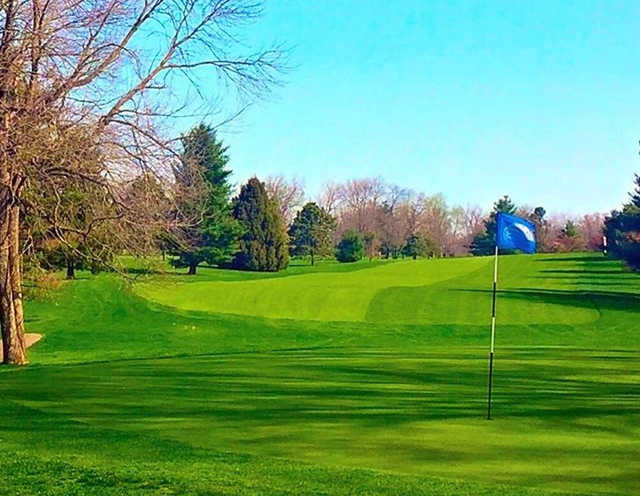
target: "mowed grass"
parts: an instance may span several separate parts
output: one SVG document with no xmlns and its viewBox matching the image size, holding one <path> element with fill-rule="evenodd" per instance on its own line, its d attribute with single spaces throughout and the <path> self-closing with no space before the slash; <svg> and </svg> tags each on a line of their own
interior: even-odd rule
<svg viewBox="0 0 640 496">
<path fill-rule="evenodd" d="M 300 276 L 296 266 L 293 277 L 260 275 L 259 279 L 253 274 L 234 271 L 211 271 L 196 282 L 168 277 L 160 284 L 156 281 L 136 285 L 135 292 L 150 300 L 176 309 L 284 319 L 350 322 L 392 325 L 438 325 L 448 327 L 453 334 L 467 331 L 469 326 L 485 325 L 491 304 L 492 257 L 457 259 L 411 260 L 366 267 L 355 263 L 351 272 L 329 272 L 335 263 Z M 637 274 L 622 271 L 618 262 L 606 260 L 599 255 L 540 255 L 535 257 L 505 256 L 500 258 L 499 324 L 518 327 L 514 336 L 507 335 L 507 344 L 577 345 L 583 342 L 590 343 L 604 339 L 614 342 L 631 339 L 640 344 L 640 320 L 635 324 L 628 314 L 640 312 L 640 284 Z M 461 344 L 478 342 L 459 335 Z M 543 325 L 542 333 L 535 332 L 535 326 Z M 575 326 L 582 326 L 579 333 L 574 332 Z M 522 332 L 522 326 L 528 327 L 530 332 Z M 569 330 L 569 336 L 557 335 Z"/>
<path fill-rule="evenodd" d="M 258 315 L 271 318 L 291 318 L 303 320 L 338 321 L 365 321 L 370 302 L 379 292 L 387 288 L 406 286 L 417 287 L 436 283 L 453 277 L 466 275 L 486 265 L 486 260 L 468 258 L 457 260 L 452 259 L 417 263 L 403 262 L 389 263 L 366 269 L 347 272 L 312 272 L 294 277 L 249 278 L 235 281 L 213 280 L 192 283 L 156 284 L 142 284 L 137 286 L 137 291 L 143 296 L 163 304 L 187 310 L 199 310 L 246 315 Z"/>
<path fill-rule="evenodd" d="M 132 290 L 108 274 L 69 283 L 49 301 L 29 302 L 29 332 L 45 332 L 45 338 L 30 351 L 31 366 L 20 369 L 0 369 L 0 392 L 4 410 L 0 420 L 0 462 L 4 479 L 0 494 L 307 494 L 550 495 L 557 491 L 575 494 L 640 494 L 640 277 L 621 269 L 620 263 L 588 254 L 501 258 L 494 420 L 485 421 L 488 325 L 492 259 L 428 260 L 348 265 L 324 264 L 312 269 L 296 266 L 281 274 L 253 274 L 205 269 L 195 278 L 173 275 L 147 278 Z M 345 289 L 340 298 L 330 299 L 339 288 Z M 254 300 L 243 306 L 243 294 Z M 273 305 L 259 303 L 261 294 Z"/>
</svg>

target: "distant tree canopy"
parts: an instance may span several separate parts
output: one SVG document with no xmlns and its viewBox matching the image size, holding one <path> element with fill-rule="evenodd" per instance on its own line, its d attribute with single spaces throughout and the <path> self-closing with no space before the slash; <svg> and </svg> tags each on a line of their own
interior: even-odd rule
<svg viewBox="0 0 640 496">
<path fill-rule="evenodd" d="M 556 251 L 568 252 L 577 251 L 584 249 L 584 243 L 579 231 L 578 225 L 573 220 L 567 220 L 556 241 Z"/>
<path fill-rule="evenodd" d="M 330 254 L 333 247 L 333 237 L 336 224 L 335 218 L 322 208 L 313 202 L 309 202 L 297 213 L 289 229 L 289 234 L 291 246 L 291 253 L 295 255 L 311 255 L 311 264 L 314 265 L 316 256 L 325 256 Z"/>
<path fill-rule="evenodd" d="M 415 259 L 418 257 L 429 256 L 434 256 L 437 252 L 437 248 L 434 243 L 429 240 L 429 239 L 419 235 L 413 234 L 408 237 L 404 246 L 402 249 L 402 255 Z"/>
<path fill-rule="evenodd" d="M 168 238 L 169 253 L 176 256 L 172 263 L 178 267 L 189 267 L 189 274 L 195 274 L 197 266 L 204 261 L 213 265 L 229 262 L 237 249 L 237 239 L 241 231 L 240 224 L 231 217 L 230 193 L 231 189 L 228 179 L 231 172 L 227 167 L 229 160 L 226 147 L 217 139 L 214 129 L 204 124 L 199 124 L 181 138 L 183 151 L 180 162 L 174 167 L 174 173 L 176 188 L 176 208 L 173 214 L 179 226 L 170 232 Z"/>
<path fill-rule="evenodd" d="M 287 267 L 289 261 L 288 238 L 277 200 L 269 198 L 264 183 L 253 177 L 242 187 L 240 193 L 233 203 L 233 216 L 241 225 L 244 232 L 239 239 L 239 248 L 233 259 L 233 267 L 244 270 L 277 272 Z"/>
<path fill-rule="evenodd" d="M 507 194 L 494 203 L 493 209 L 489 216 L 484 222 L 485 226 L 484 232 L 477 234 L 470 245 L 470 250 L 473 255 L 489 255 L 494 253 L 496 243 L 497 221 L 497 213 L 516 214 L 516 207 Z"/>
<path fill-rule="evenodd" d="M 604 232 L 607 238 L 609 251 L 612 255 L 623 260 L 631 267 L 640 271 L 640 175 L 635 175 L 635 190 L 630 194 L 631 200 L 625 204 L 621 210 L 614 210 L 605 220 Z"/>
<path fill-rule="evenodd" d="M 361 235 L 352 230 L 344 233 L 344 234 L 337 246 L 335 256 L 338 261 L 344 263 L 355 262 L 361 260 L 364 255 L 364 244 Z"/>
</svg>

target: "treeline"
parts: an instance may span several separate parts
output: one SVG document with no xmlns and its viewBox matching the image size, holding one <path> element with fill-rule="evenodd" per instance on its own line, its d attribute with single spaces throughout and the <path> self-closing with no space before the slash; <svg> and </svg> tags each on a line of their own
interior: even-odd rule
<svg viewBox="0 0 640 496">
<path fill-rule="evenodd" d="M 114 183 L 115 197 L 106 201 L 101 189 L 86 182 L 63 178 L 38 191 L 37 204 L 56 204 L 58 219 L 53 225 L 65 225 L 64 236 L 33 212 L 25 211 L 26 266 L 44 269 L 65 269 L 67 278 L 74 278 L 76 269 L 102 270 L 112 268 L 116 259 L 135 245 L 135 254 L 161 253 L 170 256 L 173 265 L 195 275 L 200 264 L 254 271 L 279 271 L 287 266 L 291 256 L 308 256 L 312 265 L 318 257 L 334 257 L 340 262 L 354 262 L 364 258 L 444 257 L 491 254 L 494 250 L 497 212 L 520 215 L 535 223 L 538 248 L 541 252 L 563 252 L 602 249 L 605 215 L 592 214 L 576 219 L 560 215 L 549 216 L 543 207 L 518 206 L 507 196 L 498 199 L 486 215 L 479 206 L 449 205 L 441 194 L 429 195 L 388 183 L 380 178 L 364 178 L 325 185 L 315 201 L 307 201 L 303 185 L 299 181 L 277 176 L 262 181 L 254 177 L 234 193 L 228 149 L 211 127 L 201 123 L 180 138 L 180 154 L 173 160 L 171 175 L 163 178 L 148 172 Z M 611 243 L 611 252 L 637 265 L 633 256 L 636 240 L 627 233 L 635 225 L 640 194 L 636 192 L 629 204 L 606 219 L 606 231 Z M 126 216 L 118 216 L 118 223 L 98 221 L 116 212 L 118 202 L 134 207 L 139 218 L 135 223 Z M 82 166 L 92 168 L 92 162 L 88 161 Z"/>
<path fill-rule="evenodd" d="M 575 219 L 564 216 L 547 216 L 544 207 L 516 206 L 508 196 L 498 199 L 487 215 L 477 206 L 449 206 L 442 195 L 428 195 L 387 183 L 382 178 L 366 178 L 327 184 L 314 201 L 308 201 L 302 183 L 277 176 L 262 181 L 253 177 L 234 194 L 228 149 L 210 126 L 199 124 L 180 138 L 181 148 L 167 178 L 145 173 L 117 183 L 117 200 L 105 201 L 100 189 L 86 183 L 64 180 L 40 191 L 39 204 L 56 203 L 66 229 L 64 238 L 48 223 L 37 222 L 40 217 L 27 215 L 27 261 L 44 269 L 65 269 L 67 278 L 74 278 L 76 269 L 83 268 L 98 271 L 112 266 L 115 259 L 135 244 L 137 254 L 159 252 L 170 257 L 174 267 L 187 268 L 189 274 L 196 274 L 199 264 L 255 271 L 278 271 L 288 266 L 290 256 L 308 256 L 312 265 L 318 257 L 334 257 L 341 262 L 354 262 L 362 258 L 441 257 L 491 254 L 495 245 L 495 216 L 500 211 L 524 216 L 536 224 L 539 252 L 601 250 L 604 215 L 594 214 Z M 97 222 L 96 218 L 108 218 L 118 202 L 134 206 L 139 219 L 130 223 L 127 216 L 118 218 L 119 223 Z"/>
<path fill-rule="evenodd" d="M 344 233 L 350 231 L 357 233 L 366 243 L 366 250 L 370 256 L 394 257 L 405 256 L 445 256 L 482 255 L 492 253 L 495 242 L 495 214 L 500 211 L 516 214 L 532 220 L 537 224 L 538 247 L 541 252 L 595 250 L 601 247 L 604 216 L 600 214 L 585 215 L 579 218 L 563 215 L 548 215 L 543 207 L 516 206 L 507 195 L 497 200 L 491 212 L 485 213 L 480 206 L 448 205 L 442 194 L 428 195 L 387 183 L 379 178 L 366 178 L 326 186 L 318 198 L 318 203 L 337 218 L 337 240 Z"/>
<path fill-rule="evenodd" d="M 364 178 L 326 185 L 314 201 L 307 201 L 303 185 L 295 179 L 289 180 L 281 176 L 269 177 L 264 181 L 252 177 L 234 197 L 230 177 L 228 149 L 217 137 L 213 129 L 201 123 L 181 138 L 182 154 L 173 168 L 173 178 L 164 185 L 149 177 L 139 178 L 133 183 L 156 182 L 137 189 L 155 192 L 156 199 L 165 197 L 167 228 L 156 234 L 158 248 L 171 256 L 175 267 L 187 267 L 190 274 L 195 274 L 200 263 L 243 270 L 277 271 L 287 266 L 290 256 L 309 256 L 312 265 L 318 257 L 334 257 L 341 262 L 353 262 L 362 258 L 441 257 L 491 254 L 495 243 L 495 216 L 499 211 L 527 217 L 537 225 L 538 248 L 541 252 L 595 250 L 602 249 L 603 214 L 592 214 L 576 219 L 560 215 L 548 216 L 544 207 L 516 206 L 508 196 L 498 199 L 488 215 L 478 206 L 448 205 L 442 194 L 428 195 L 388 183 L 380 178 Z"/>
</svg>

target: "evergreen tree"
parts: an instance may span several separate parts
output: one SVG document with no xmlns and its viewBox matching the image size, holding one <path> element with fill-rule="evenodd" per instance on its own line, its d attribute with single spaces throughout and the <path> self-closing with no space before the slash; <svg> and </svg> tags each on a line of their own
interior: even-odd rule
<svg viewBox="0 0 640 496">
<path fill-rule="evenodd" d="M 634 177 L 635 189 L 634 191 L 630 193 L 631 201 L 631 205 L 636 206 L 634 207 L 640 208 L 640 175 L 636 174 Z"/>
<path fill-rule="evenodd" d="M 623 260 L 631 267 L 640 270 L 640 176 L 635 175 L 635 189 L 631 194 L 631 201 L 623 206 L 621 211 L 614 211 L 606 218 L 604 228 L 604 233 L 607 238 L 609 251 L 612 255 Z"/>
<path fill-rule="evenodd" d="M 75 279 L 76 270 L 90 270 L 94 273 L 108 269 L 114 259 L 114 253 L 120 249 L 119 237 L 113 233 L 105 223 L 98 221 L 117 214 L 111 202 L 105 201 L 103 191 L 92 183 L 65 177 L 60 177 L 53 181 L 48 182 L 36 191 L 31 192 L 28 199 L 56 212 L 55 227 L 51 221 L 41 219 L 37 214 L 24 216 L 25 229 L 29 234 L 29 248 L 30 262 L 38 264 L 43 269 L 66 270 L 66 279 Z M 84 170 L 87 174 L 94 173 L 96 165 L 89 162 L 83 164 Z"/>
<path fill-rule="evenodd" d="M 237 239 L 242 231 L 240 225 L 232 218 L 231 213 L 229 176 L 232 172 L 227 167 L 229 160 L 226 147 L 217 138 L 213 129 L 205 124 L 200 124 L 181 138 L 183 151 L 180 162 L 174 169 L 176 188 L 177 208 L 173 215 L 178 226 L 168 236 L 169 253 L 178 257 L 172 261 L 176 267 L 189 267 L 189 274 L 195 274 L 197 266 L 204 261 L 212 265 L 230 262 L 237 247 Z"/>
<path fill-rule="evenodd" d="M 435 244 L 428 239 L 422 236 L 416 234 L 412 234 L 407 239 L 405 245 L 402 249 L 402 254 L 407 257 L 411 257 L 415 260 L 419 256 L 428 256 L 433 255 L 437 252 Z"/>
<path fill-rule="evenodd" d="M 311 265 L 315 265 L 315 255 L 324 256 L 330 253 L 333 243 L 333 234 L 336 224 L 336 219 L 323 209 L 313 202 L 309 202 L 297 213 L 289 229 L 289 235 L 291 242 L 291 252 L 295 255 L 311 255 Z"/>
<path fill-rule="evenodd" d="M 568 220 L 561 231 L 556 243 L 556 251 L 566 252 L 577 251 L 584 249 L 584 246 L 579 232 L 578 227 L 574 221 Z"/>
<path fill-rule="evenodd" d="M 351 230 L 346 232 L 340 242 L 338 243 L 335 256 L 338 261 L 344 263 L 360 261 L 364 255 L 364 246 L 362 237 L 355 231 Z"/>
<path fill-rule="evenodd" d="M 478 234 L 473 240 L 470 246 L 470 250 L 473 255 L 489 255 L 494 253 L 496 243 L 497 221 L 497 213 L 515 214 L 516 207 L 507 194 L 494 203 L 493 209 L 487 220 L 485 220 L 485 232 Z"/>
<path fill-rule="evenodd" d="M 263 183 L 254 177 L 249 180 L 242 188 L 233 205 L 233 215 L 244 228 L 244 233 L 239 240 L 239 248 L 233 260 L 233 268 L 245 270 L 275 272 L 285 268 L 289 263 L 288 246 L 288 238 L 277 201 L 269 197 Z"/>
<path fill-rule="evenodd" d="M 568 220 L 562 230 L 561 234 L 566 237 L 569 238 L 574 238 L 578 236 L 578 232 L 576 224 L 571 220 Z"/>
<path fill-rule="evenodd" d="M 230 186 L 228 181 L 231 174 L 231 170 L 227 168 L 229 160 L 228 151 L 228 147 L 218 140 L 214 129 L 210 126 L 201 123 L 193 128 L 185 135 L 181 137 L 183 152 L 181 158 L 181 164 L 188 167 L 191 164 L 200 164 L 203 169 L 203 173 L 208 183 L 230 194 Z"/>
</svg>

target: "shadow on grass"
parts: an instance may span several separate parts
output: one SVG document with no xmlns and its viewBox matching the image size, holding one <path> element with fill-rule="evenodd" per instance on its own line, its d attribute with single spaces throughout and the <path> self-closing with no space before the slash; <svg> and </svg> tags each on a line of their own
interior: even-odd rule
<svg viewBox="0 0 640 496">
<path fill-rule="evenodd" d="M 605 257 L 601 255 L 596 255 L 592 256 L 572 256 L 556 258 L 545 258 L 537 259 L 536 262 L 548 263 L 567 262 L 612 262 L 613 260 Z"/>
<path fill-rule="evenodd" d="M 45 409 L 80 417 L 91 423 L 103 424 L 106 418 L 122 426 L 159 422 L 168 417 L 180 419 L 198 429 L 206 430 L 218 421 L 241 432 L 245 425 L 280 425 L 284 428 L 302 424 L 337 424 L 367 427 L 382 427 L 429 419 L 482 418 L 485 404 L 486 366 L 484 355 L 470 355 L 461 359 L 445 352 L 438 356 L 416 354 L 411 356 L 370 357 L 356 353 L 352 356 L 325 354 L 305 355 L 282 353 L 267 358 L 259 355 L 187 360 L 180 359 L 30 370 L 28 374 L 12 375 L 2 387 L 6 399 L 19 401 L 26 396 L 32 404 L 41 403 Z M 504 352 L 496 365 L 495 414 L 512 417 L 569 420 L 597 416 L 626 416 L 640 414 L 640 390 L 625 377 L 639 373 L 636 356 L 616 356 L 617 362 L 595 353 L 548 351 L 532 358 Z M 597 379 L 592 378 L 592 364 L 598 371 Z M 619 425 L 622 434 L 630 426 Z M 118 400 L 104 404 L 105 397 Z"/>
<path fill-rule="evenodd" d="M 614 275 L 627 275 L 627 273 L 614 269 L 610 270 L 600 269 L 593 269 L 586 268 L 582 269 L 543 269 L 538 272 L 544 273 L 555 274 L 572 274 L 584 276 L 593 274 Z"/>
<path fill-rule="evenodd" d="M 573 306 L 581 308 L 592 308 L 629 311 L 635 313 L 640 313 L 640 295 L 621 291 L 606 291 L 602 290 L 590 291 L 560 290 L 525 288 L 517 288 L 508 290 L 498 290 L 499 297 L 504 297 L 527 301 L 532 301 L 567 306 Z M 452 289 L 452 291 L 471 293 L 491 294 L 492 290 L 480 289 Z M 605 283 L 593 285 L 607 285 Z"/>
</svg>

